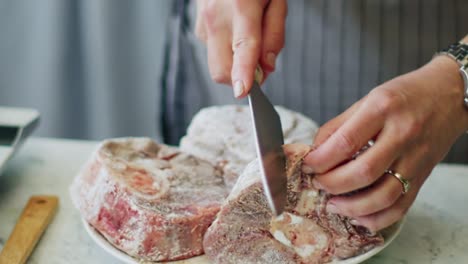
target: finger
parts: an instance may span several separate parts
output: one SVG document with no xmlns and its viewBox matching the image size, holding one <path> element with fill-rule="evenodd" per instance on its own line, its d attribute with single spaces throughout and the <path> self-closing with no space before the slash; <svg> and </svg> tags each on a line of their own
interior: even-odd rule
<svg viewBox="0 0 468 264">
<path fill-rule="evenodd" d="M 318 146 L 322 144 L 327 139 L 340 127 L 355 113 L 359 106 L 361 101 L 359 101 L 355 103 L 349 108 L 344 112 L 339 115 L 326 123 L 320 127 L 314 140 L 314 146 Z"/>
<path fill-rule="evenodd" d="M 361 189 L 370 185 L 383 175 L 385 171 L 401 154 L 403 150 L 403 143 L 395 136 L 394 129 L 390 128 L 386 128 L 381 133 L 373 146 L 355 159 L 332 170 L 324 174 L 316 175 L 314 179 L 315 185 L 333 194 L 342 194 Z"/>
<path fill-rule="evenodd" d="M 354 219 L 350 221 L 354 225 L 358 225 L 367 227 L 370 231 L 376 232 L 391 225 L 399 220 L 404 216 L 411 206 L 415 199 L 417 194 L 417 189 L 402 196 L 390 207 L 376 213 L 365 216 L 354 217 Z"/>
<path fill-rule="evenodd" d="M 364 101 L 359 108 L 359 109 L 322 144 L 316 149 L 306 156 L 305 163 L 312 167 L 316 173 L 323 173 L 331 169 L 349 159 L 371 139 L 375 137 L 383 127 L 384 123 L 384 119 L 382 119 L 379 112 Z"/>
<path fill-rule="evenodd" d="M 348 196 L 339 196 L 331 198 L 328 203 L 327 210 L 331 208 L 330 212 L 343 214 L 352 217 L 369 215 L 385 209 L 394 204 L 401 195 L 404 189 L 403 184 L 394 176 L 390 174 L 384 174 L 372 187 Z M 408 180 L 413 187 L 410 186 L 410 191 L 416 187 L 413 186 L 421 186 L 425 178 L 430 174 L 431 170 L 435 164 L 431 164 L 426 157 L 428 152 L 424 144 L 415 144 L 401 155 L 389 168 L 390 169 L 401 174 L 404 179 Z"/>
<path fill-rule="evenodd" d="M 340 127 L 353 115 L 358 108 L 360 104 L 361 100 L 354 104 L 344 112 L 338 116 L 329 121 L 320 127 L 318 131 L 313 140 L 313 145 L 312 149 L 316 148 L 324 142 Z M 302 170 L 305 173 L 309 174 L 314 173 L 314 168 L 307 163 L 308 159 L 304 159 Z"/>
<path fill-rule="evenodd" d="M 210 35 L 207 41 L 208 61 L 209 69 L 211 77 L 215 82 L 229 84 L 231 80 L 231 76 L 230 74 L 232 66 L 232 57 L 233 55 L 231 47 L 231 42 L 230 35 L 226 32 L 220 32 L 216 35 Z"/>
<path fill-rule="evenodd" d="M 233 39 L 232 48 L 234 52 L 233 65 L 231 74 L 234 90 L 234 94 L 236 98 L 244 97 L 249 91 L 253 83 L 255 69 L 259 61 L 261 45 L 261 37 L 263 13 L 266 1 L 238 0 L 233 2 L 234 9 L 233 24 Z"/>
<path fill-rule="evenodd" d="M 392 176 L 385 173 L 377 183 L 372 187 L 348 196 L 338 196 L 331 198 L 327 204 L 327 211 L 333 213 L 337 213 L 351 217 L 363 216 L 375 213 L 391 206 L 397 201 L 402 194 L 402 188 L 401 183 Z"/>
<path fill-rule="evenodd" d="M 267 72 L 272 72 L 275 68 L 276 60 L 277 56 L 284 46 L 285 36 L 285 24 L 287 13 L 287 4 L 286 0 L 270 0 L 270 1 L 264 15 L 263 24 L 263 39 L 262 55 L 260 60 L 262 68 Z"/>
<path fill-rule="evenodd" d="M 317 133 L 314 139 L 313 145 L 316 147 L 320 145 L 324 142 L 340 127 L 346 122 L 353 113 L 349 112 L 350 111 L 345 111 L 345 112 L 332 119 L 321 126 L 317 132 Z"/>
<path fill-rule="evenodd" d="M 427 160 L 427 154 L 428 152 L 426 144 L 415 144 L 390 167 L 394 171 L 401 173 L 404 178 L 410 181 L 411 186 L 408 192 L 400 197 L 393 205 L 385 209 L 369 215 L 354 217 L 356 223 L 354 224 L 365 226 L 373 231 L 377 231 L 389 226 L 402 218 L 406 213 L 414 201 L 422 185 L 429 175 L 437 162 Z M 396 182 L 400 183 L 400 192 L 402 189 L 402 185 L 394 176 L 388 175 Z"/>
<path fill-rule="evenodd" d="M 206 0 L 197 0 L 196 5 L 196 18 L 195 33 L 198 38 L 203 42 L 206 42 L 207 37 L 206 36 L 206 32 L 204 23 L 204 18 L 202 14 L 202 10 L 205 8 L 206 4 Z"/>
</svg>

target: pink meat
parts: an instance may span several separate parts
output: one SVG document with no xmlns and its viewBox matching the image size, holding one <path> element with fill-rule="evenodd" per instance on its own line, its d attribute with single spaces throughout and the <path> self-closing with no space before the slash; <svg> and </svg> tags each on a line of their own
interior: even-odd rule
<svg viewBox="0 0 468 264">
<path fill-rule="evenodd" d="M 365 252 L 383 243 L 383 237 L 379 234 L 372 234 L 365 228 L 352 226 L 349 222 L 349 218 L 325 212 L 325 206 L 329 195 L 314 188 L 312 184 L 313 175 L 303 173 L 301 167 L 303 158 L 311 149 L 306 145 L 286 145 L 285 150 L 287 156 L 288 198 L 286 209 L 281 217 L 273 218 L 264 195 L 259 175 L 259 169 L 257 161 L 250 163 L 246 168 L 223 205 L 215 221 L 205 234 L 204 241 L 205 254 L 215 263 L 325 263 L 337 259 L 345 259 Z"/>
<path fill-rule="evenodd" d="M 188 128 L 187 133 L 180 141 L 180 146 L 181 150 L 206 160 L 220 167 L 223 171 L 223 176 L 227 187 L 232 188 L 240 175 L 248 163 L 255 159 L 256 155 L 255 145 L 250 113 L 248 106 L 232 105 L 224 105 L 222 106 L 214 106 L 202 109 L 193 118 Z M 302 114 L 289 110 L 279 106 L 275 106 L 281 120 L 283 131 L 284 139 L 286 143 L 310 143 L 318 129 L 318 125 Z"/>
<path fill-rule="evenodd" d="M 158 144 L 147 138 L 127 138 L 104 141 L 99 147 L 75 179 L 71 187 L 71 194 L 74 204 L 80 211 L 82 216 L 112 244 L 128 254 L 142 260 L 151 261 L 165 261 L 189 258 L 203 253 L 202 242 L 203 236 L 219 210 L 222 202 L 227 194 L 220 171 L 207 162 L 180 152 L 174 148 Z"/>
</svg>

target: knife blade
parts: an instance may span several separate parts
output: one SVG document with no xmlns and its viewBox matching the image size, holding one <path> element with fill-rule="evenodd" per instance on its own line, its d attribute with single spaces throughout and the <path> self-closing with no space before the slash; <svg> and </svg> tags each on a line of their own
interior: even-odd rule
<svg viewBox="0 0 468 264">
<path fill-rule="evenodd" d="M 265 195 L 274 216 L 278 216 L 283 212 L 286 202 L 287 181 L 286 172 L 286 164 L 285 155 L 283 149 L 284 140 L 280 118 L 274 107 L 260 88 L 258 78 L 256 78 L 248 96 L 249 103 L 256 145 L 257 154 L 261 172 L 261 177 Z M 262 74 L 256 74 L 256 76 L 260 76 Z"/>
</svg>

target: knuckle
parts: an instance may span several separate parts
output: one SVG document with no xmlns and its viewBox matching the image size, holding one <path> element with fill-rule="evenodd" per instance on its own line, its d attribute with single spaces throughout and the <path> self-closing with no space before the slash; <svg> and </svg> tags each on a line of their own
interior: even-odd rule
<svg viewBox="0 0 468 264">
<path fill-rule="evenodd" d="M 423 122 L 422 122 L 416 118 L 412 117 L 410 117 L 407 121 L 405 126 L 403 127 L 402 136 L 405 139 L 413 139 L 420 135 L 423 131 Z"/>
<path fill-rule="evenodd" d="M 336 137 L 338 146 L 337 146 L 340 150 L 344 152 L 344 153 L 347 157 L 351 157 L 353 155 L 359 150 L 357 145 L 351 136 L 347 134 L 340 131 L 336 131 Z"/>
<path fill-rule="evenodd" d="M 373 103 L 375 107 L 376 111 L 377 111 L 383 116 L 387 116 L 395 111 L 401 107 L 403 99 L 403 96 L 399 93 L 389 89 L 376 89 L 371 92 L 371 98 L 373 98 Z"/>
<path fill-rule="evenodd" d="M 377 174 L 374 169 L 372 165 L 367 162 L 363 161 L 359 166 L 358 170 L 361 183 L 366 185 L 367 186 L 371 184 L 376 180 L 377 176 Z"/>
<path fill-rule="evenodd" d="M 260 45 L 260 41 L 256 38 L 252 37 L 243 37 L 238 39 L 233 42 L 233 47 L 232 47 L 235 52 L 239 50 L 246 49 L 254 49 L 254 48 L 259 46 Z"/>
</svg>

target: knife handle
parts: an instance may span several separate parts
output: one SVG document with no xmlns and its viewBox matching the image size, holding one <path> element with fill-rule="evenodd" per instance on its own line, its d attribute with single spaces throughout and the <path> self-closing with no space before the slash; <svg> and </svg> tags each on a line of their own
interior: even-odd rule
<svg viewBox="0 0 468 264">
<path fill-rule="evenodd" d="M 54 215 L 58 204 L 58 197 L 54 196 L 32 196 L 29 200 L 20 217 L 14 229 L 0 254 L 0 264 L 22 264 L 26 262 L 33 249 Z"/>
<path fill-rule="evenodd" d="M 255 70 L 255 81 L 259 84 L 261 84 L 263 80 L 263 71 L 261 67 L 259 66 L 261 65 L 257 65 L 256 69 Z"/>
</svg>

